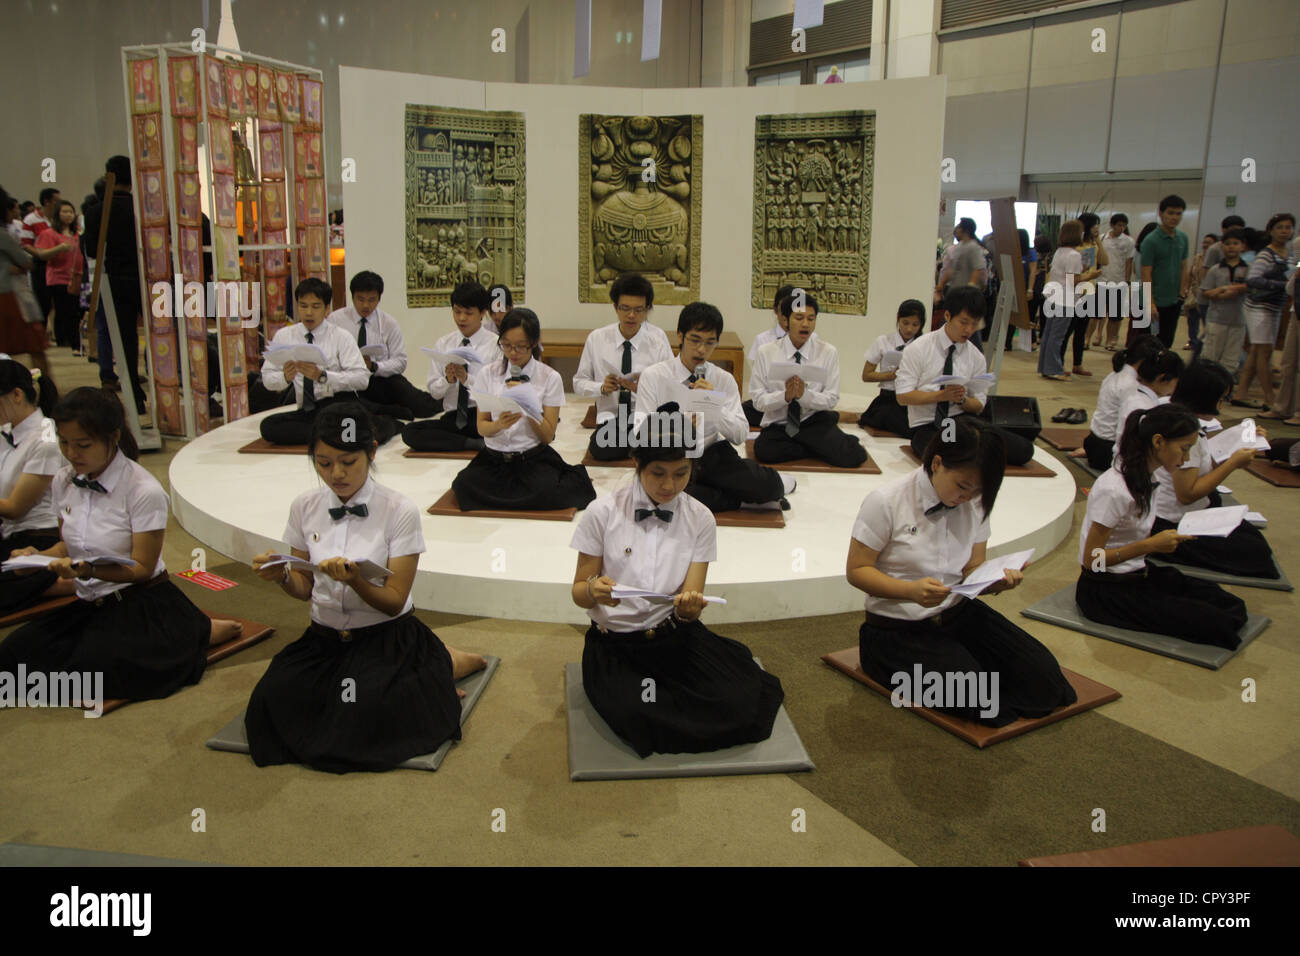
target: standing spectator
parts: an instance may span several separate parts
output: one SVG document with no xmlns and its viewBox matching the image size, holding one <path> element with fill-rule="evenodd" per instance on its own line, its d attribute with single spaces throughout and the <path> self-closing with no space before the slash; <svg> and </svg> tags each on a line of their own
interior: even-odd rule
<svg viewBox="0 0 1300 956">
<path fill-rule="evenodd" d="M 26 284 L 25 274 L 32 269 L 32 259 L 14 238 L 11 231 L 7 228 L 0 233 L 0 350 L 9 355 L 31 354 L 32 362 L 49 381 L 53 381 L 45 354 L 46 338 L 43 324 L 39 322 L 28 322 L 17 299 L 14 288 L 19 284 Z M 16 211 L 6 191 L 0 186 L 0 207 L 7 221 Z"/>
<path fill-rule="evenodd" d="M 1092 282 L 1100 276 L 1101 268 L 1108 262 L 1105 251 L 1100 242 L 1100 219 L 1095 213 L 1083 212 L 1077 217 L 1083 228 L 1083 240 L 1078 247 L 1084 266 L 1084 271 L 1078 282 Z M 1076 309 L 1085 296 L 1092 295 L 1094 316 L 1076 316 L 1069 331 L 1073 338 L 1073 373 L 1077 375 L 1092 376 L 1083 366 L 1083 357 L 1090 335 L 1094 329 L 1099 333 L 1106 319 L 1095 316 L 1099 311 L 1094 285 L 1091 291 L 1076 289 Z M 1064 353 L 1066 342 L 1062 342 L 1062 362 L 1064 362 Z"/>
<path fill-rule="evenodd" d="M 109 279 L 124 354 L 119 357 L 127 372 L 138 412 L 143 414 L 145 394 L 140 385 L 138 367 L 138 329 L 142 308 L 138 254 L 133 203 L 131 195 L 131 171 L 129 158 L 117 154 L 105 162 L 105 171 L 114 173 L 116 180 L 113 196 L 105 198 L 105 203 L 86 210 L 86 237 L 97 237 L 105 206 L 111 210 L 101 273 Z M 118 375 L 114 373 L 111 340 L 101 335 L 98 353 L 101 382 L 110 389 L 118 387 Z"/>
<path fill-rule="evenodd" d="M 1037 366 L 1039 374 L 1054 381 L 1069 381 L 1071 376 L 1065 372 L 1063 362 L 1065 337 L 1074 320 L 1073 298 L 1067 296 L 1068 284 L 1077 283 L 1084 272 L 1083 258 L 1076 247 L 1082 242 L 1083 226 L 1078 219 L 1070 219 L 1063 224 L 1060 231 L 1057 251 L 1053 254 L 1048 281 L 1043 290 L 1047 301 L 1044 311 L 1044 325 Z"/>
<path fill-rule="evenodd" d="M 1189 243 L 1187 235 L 1177 228 L 1186 207 L 1185 199 L 1172 193 L 1159 202 L 1159 228 L 1152 231 L 1140 244 L 1142 259 L 1142 282 L 1151 284 L 1153 304 L 1158 317 L 1159 326 L 1156 334 L 1168 349 L 1173 347 L 1181 305 L 1187 290 Z"/>
<path fill-rule="evenodd" d="M 71 347 L 75 353 L 80 353 L 80 332 L 79 328 L 81 280 L 84 273 L 84 262 L 77 231 L 77 210 L 70 201 L 60 200 L 56 206 L 54 223 L 51 228 L 43 231 L 37 240 L 37 250 L 51 251 L 45 265 L 46 281 L 55 311 L 55 340 L 57 345 Z"/>
<path fill-rule="evenodd" d="M 1259 378 L 1264 400 L 1263 410 L 1269 411 L 1274 399 L 1270 363 L 1271 355 L 1277 339 L 1281 314 L 1286 298 L 1289 245 L 1294 233 L 1295 217 L 1289 213 L 1279 213 L 1270 218 L 1264 231 L 1270 243 L 1258 252 L 1247 273 L 1246 282 L 1248 289 L 1243 309 L 1249 352 L 1232 402 L 1233 406 L 1258 408 L 1247 397 L 1253 377 Z"/>
<path fill-rule="evenodd" d="M 1024 279 L 1024 285 L 1029 313 L 1032 317 L 1032 302 L 1035 285 L 1039 271 L 1039 258 L 1037 253 L 1030 243 L 1027 230 L 1023 229 L 1017 230 L 1021 254 L 1021 261 Z M 1005 346 L 1008 350 L 1012 348 L 1012 342 L 1016 327 L 1008 322 Z"/>
<path fill-rule="evenodd" d="M 1281 418 L 1288 424 L 1300 426 L 1300 303 L 1297 296 L 1297 256 L 1300 252 L 1297 240 L 1293 239 L 1289 266 L 1290 276 L 1286 289 L 1291 305 L 1291 320 L 1288 324 L 1281 373 L 1281 388 L 1276 402 L 1270 412 L 1262 413 L 1259 418 Z"/>
<path fill-rule="evenodd" d="M 1208 250 L 1218 242 L 1218 236 L 1210 232 L 1202 238 L 1200 250 L 1191 263 L 1189 278 L 1189 286 L 1184 303 L 1184 309 L 1188 318 L 1188 342 L 1183 346 L 1183 351 L 1193 351 L 1198 354 L 1202 344 L 1198 334 L 1205 311 L 1206 301 L 1201 290 L 1201 284 L 1206 270 L 1205 259 Z"/>
<path fill-rule="evenodd" d="M 6 229 L 21 246 L 24 238 L 24 230 L 18 201 L 12 197 L 7 197 L 5 209 L 0 210 L 0 216 L 6 224 Z"/>
<path fill-rule="evenodd" d="M 938 278 L 934 292 L 936 301 L 942 301 L 947 287 L 955 288 L 967 285 L 976 286 L 982 293 L 986 284 L 985 251 L 975 238 L 976 225 L 973 219 L 964 216 L 957 224 L 954 230 L 954 237 L 957 241 L 951 261 L 946 263 Z"/>
<path fill-rule="evenodd" d="M 40 206 L 26 215 L 23 221 L 26 231 L 30 233 L 31 239 L 23 238 L 24 247 L 29 254 L 42 261 L 48 257 L 33 251 L 36 242 L 44 231 L 51 227 L 55 208 L 61 197 L 59 190 L 48 187 L 40 191 Z M 43 316 L 48 317 L 52 306 L 52 297 L 46 283 L 45 269 L 35 268 L 31 274 L 31 286 L 41 308 Z"/>
<path fill-rule="evenodd" d="M 1034 281 L 1031 303 L 1031 311 L 1033 326 L 1033 346 L 1037 347 L 1044 325 L 1043 307 L 1045 302 L 1044 289 L 1053 252 L 1051 241 L 1042 232 L 1035 235 L 1034 248 L 1038 261 L 1038 268 Z"/>
<path fill-rule="evenodd" d="M 1121 212 L 1111 215 L 1109 232 L 1100 240 L 1106 255 L 1106 263 L 1101 266 L 1100 281 L 1113 286 L 1122 283 L 1127 287 L 1132 280 L 1135 244 L 1128 232 L 1128 217 Z M 1121 312 L 1115 315 L 1107 314 L 1105 325 L 1105 350 L 1116 351 L 1119 332 L 1126 316 Z M 1114 297 L 1117 303 L 1128 303 L 1132 300 L 1128 294 Z M 1098 328 L 1094 346 L 1101 347 L 1102 328 Z M 1110 294 L 1098 297 L 1109 304 L 1112 298 Z"/>
<path fill-rule="evenodd" d="M 1149 326 L 1146 316 L 1146 303 L 1148 296 L 1148 286 L 1142 283 L 1141 247 L 1146 238 L 1158 227 L 1157 223 L 1151 222 L 1143 226 L 1136 239 L 1133 263 L 1133 276 L 1140 282 L 1138 295 L 1130 297 L 1130 318 L 1129 329 L 1125 341 L 1125 348 L 1129 347 L 1138 334 L 1155 334 L 1158 329 L 1158 319 L 1153 308 Z M 1137 332 L 1140 328 L 1142 333 Z"/>
<path fill-rule="evenodd" d="M 1201 290 L 1207 302 L 1204 327 L 1205 333 L 1199 357 L 1200 361 L 1220 363 L 1235 376 L 1240 365 L 1245 333 L 1242 310 L 1247 289 L 1245 280 L 1249 267 L 1241 257 L 1245 244 L 1244 230 L 1240 227 L 1231 227 L 1225 231 L 1219 244 L 1223 258 L 1207 269 L 1201 283 Z"/>
</svg>

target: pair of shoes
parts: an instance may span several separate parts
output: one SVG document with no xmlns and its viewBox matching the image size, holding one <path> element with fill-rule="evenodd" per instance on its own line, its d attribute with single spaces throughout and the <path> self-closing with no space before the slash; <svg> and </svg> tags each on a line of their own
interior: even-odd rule
<svg viewBox="0 0 1300 956">
<path fill-rule="evenodd" d="M 1088 414 L 1085 408 L 1074 409 L 1072 415 L 1066 421 L 1067 424 L 1075 425 L 1084 424 L 1088 419 Z"/>
<path fill-rule="evenodd" d="M 1261 404 L 1249 401 L 1232 398 L 1230 401 L 1230 405 L 1236 407 L 1241 407 L 1245 408 L 1258 409 L 1262 408 Z"/>
<path fill-rule="evenodd" d="M 1050 418 L 1053 423 L 1065 423 L 1069 421 L 1077 410 L 1073 408 L 1064 408 Z"/>
<path fill-rule="evenodd" d="M 1092 376 L 1092 373 L 1081 366 L 1075 366 L 1072 371 L 1076 375 L 1088 376 Z"/>
</svg>

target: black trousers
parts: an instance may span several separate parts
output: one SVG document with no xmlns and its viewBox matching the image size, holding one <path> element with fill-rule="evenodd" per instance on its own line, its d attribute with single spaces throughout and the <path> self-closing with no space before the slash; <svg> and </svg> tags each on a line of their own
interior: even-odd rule
<svg viewBox="0 0 1300 956">
<path fill-rule="evenodd" d="M 751 400 L 747 400 L 742 403 L 742 409 L 749 424 L 752 431 L 760 428 L 763 414 L 754 407 Z"/>
<path fill-rule="evenodd" d="M 862 415 L 858 423 L 862 426 L 890 432 L 904 438 L 909 437 L 910 429 L 908 422 L 907 408 L 898 403 L 896 391 L 892 389 L 882 389 Z"/>
<path fill-rule="evenodd" d="M 780 474 L 774 469 L 741 457 L 730 443 L 721 439 L 705 450 L 695 464 L 691 481 L 685 492 L 703 503 L 714 513 L 735 510 L 745 503 L 764 503 L 778 500 L 783 496 L 784 484 Z"/>
<path fill-rule="evenodd" d="M 1165 306 L 1157 306 L 1159 329 L 1157 336 L 1167 349 L 1172 348 L 1174 344 L 1181 308 L 1181 301 Z"/>
<path fill-rule="evenodd" d="M 1184 575 L 1175 568 L 1148 565 L 1144 573 L 1112 574 L 1082 569 L 1076 587 L 1076 602 L 1086 618 L 1100 623 L 1123 628 L 1173 636 L 1198 643 L 1234 649 L 1240 645 L 1239 631 L 1247 621 L 1246 604 L 1216 584 Z"/>
<path fill-rule="evenodd" d="M 1033 459 L 1033 443 L 1014 433 L 991 424 L 976 415 L 964 414 L 960 416 L 976 427 L 994 430 L 1002 436 L 1006 451 L 1006 460 L 1008 465 L 1023 465 Z M 917 457 L 924 459 L 925 451 L 933 436 L 940 433 L 940 428 L 931 423 L 918 426 L 910 432 L 910 444 Z"/>
<path fill-rule="evenodd" d="M 899 629 L 880 627 L 864 621 L 859 632 L 860 666 L 869 677 L 891 690 L 905 686 L 893 679 L 896 673 L 905 674 L 912 683 L 916 664 L 925 673 L 976 675 L 976 686 L 993 690 L 992 675 L 997 675 L 996 695 L 991 695 L 998 708 L 995 715 L 981 716 L 982 707 L 970 700 L 947 699 L 936 709 L 991 726 L 1004 726 L 1022 717 L 1037 718 L 1076 701 L 1078 695 L 1063 675 L 1053 654 L 1032 636 L 980 600 L 967 600 L 956 606 L 952 620 L 938 625 L 899 623 Z M 913 687 L 910 700 L 920 703 L 922 688 Z"/>
<path fill-rule="evenodd" d="M 362 401 L 356 393 L 342 393 L 335 396 L 318 401 L 313 409 L 308 410 L 298 407 L 290 411 L 272 415 L 262 420 L 260 430 L 261 437 L 272 444 L 285 445 L 306 445 L 310 440 L 316 416 L 324 408 L 338 401 Z M 389 415 L 372 413 L 376 441 L 382 446 L 398 432 L 396 421 Z"/>
<path fill-rule="evenodd" d="M 1270 439 L 1270 449 L 1265 453 L 1268 460 L 1277 462 L 1290 463 L 1290 453 L 1293 447 L 1300 439 L 1292 438 L 1282 438 L 1278 439 Z"/>
<path fill-rule="evenodd" d="M 139 339 L 138 324 L 142 309 L 138 276 L 132 275 L 110 276 L 113 302 L 124 353 L 118 359 L 117 370 L 120 375 L 122 367 L 126 368 L 133 395 L 137 402 L 144 401 L 145 394 L 140 384 L 139 369 Z M 118 381 L 117 376 L 105 381 Z"/>
<path fill-rule="evenodd" d="M 418 389 L 402 375 L 386 376 L 372 374 L 367 388 L 360 394 L 362 398 L 381 406 L 392 406 L 396 409 L 405 409 L 410 413 L 396 416 L 404 419 L 417 418 L 429 418 L 438 413 L 438 402 L 426 391 Z"/>
<path fill-rule="evenodd" d="M 22 576 L 15 571 L 0 572 L 0 614 L 8 614 L 37 603 L 45 598 L 45 592 L 60 579 L 53 571 L 39 570 Z M 43 529 L 33 529 L 17 531 L 0 540 L 0 560 L 7 560 L 13 551 L 28 547 L 34 547 L 41 552 L 59 542 L 60 536 L 58 527 Z"/>
<path fill-rule="evenodd" d="M 753 445 L 755 456 L 759 461 L 773 464 L 808 457 L 816 458 L 840 468 L 856 468 L 866 460 L 867 452 L 858 439 L 840 430 L 838 412 L 828 410 L 816 412 L 801 423 L 799 431 L 793 437 L 786 434 L 784 422 L 764 427 Z"/>
<path fill-rule="evenodd" d="M 1210 569 L 1229 574 L 1258 578 L 1277 579 L 1279 575 L 1270 546 L 1262 533 L 1255 527 L 1244 520 L 1232 533 L 1224 537 L 1200 537 L 1181 543 L 1172 553 L 1159 555 L 1162 560 L 1172 563 Z M 1164 530 L 1177 528 L 1177 523 L 1158 517 L 1153 526 L 1152 535 Z"/>
<path fill-rule="evenodd" d="M 71 347 L 74 351 L 80 349 L 80 295 L 67 292 L 65 285 L 49 289 L 52 298 L 55 312 L 54 322 L 56 345 Z"/>
<path fill-rule="evenodd" d="M 1061 359 L 1064 364 L 1067 343 L 1073 338 L 1073 364 L 1076 368 L 1082 365 L 1086 342 L 1086 333 L 1092 317 L 1076 316 L 1072 320 L 1069 328 L 1061 343 Z"/>
<path fill-rule="evenodd" d="M 436 418 L 412 422 L 402 428 L 401 435 L 403 442 L 415 451 L 464 451 L 472 440 L 481 439 L 477 426 L 477 408 L 471 406 L 467 411 L 467 424 L 463 429 L 456 426 L 456 409 Z"/>
<path fill-rule="evenodd" d="M 1113 460 L 1114 448 L 1115 443 L 1100 438 L 1090 431 L 1084 438 L 1083 446 L 1087 454 L 1087 460 L 1090 466 L 1095 469 L 1106 470 L 1110 468 Z"/>
<path fill-rule="evenodd" d="M 30 273 L 30 284 L 41 310 L 42 326 L 53 305 L 51 290 L 46 281 L 46 264 L 33 258 L 34 266 Z"/>
</svg>

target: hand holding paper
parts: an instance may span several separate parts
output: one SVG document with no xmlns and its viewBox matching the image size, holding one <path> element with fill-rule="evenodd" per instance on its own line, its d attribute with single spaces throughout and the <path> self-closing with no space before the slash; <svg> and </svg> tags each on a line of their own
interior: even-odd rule
<svg viewBox="0 0 1300 956">
<path fill-rule="evenodd" d="M 541 422 L 543 413 L 540 395 L 530 383 L 521 383 L 509 388 L 501 395 L 471 389 L 471 397 L 480 410 L 497 415 L 508 413 L 518 413 L 536 422 Z"/>
<path fill-rule="evenodd" d="M 774 362 L 770 367 L 772 378 L 777 381 L 785 382 L 794 377 L 798 377 L 807 384 L 825 385 L 827 373 L 825 368 L 810 363 Z"/>
<path fill-rule="evenodd" d="M 314 344 L 305 343 L 295 344 L 272 344 L 267 346 L 264 356 L 268 362 L 275 366 L 282 366 L 289 361 L 314 364 L 324 368 L 327 364 L 327 360 L 323 350 Z"/>
<path fill-rule="evenodd" d="M 1243 448 L 1251 448 L 1257 450 L 1267 450 L 1270 446 L 1268 440 L 1257 435 L 1253 419 L 1247 419 L 1238 425 L 1224 429 L 1206 440 L 1211 456 L 1217 464 L 1229 459 L 1235 453 Z"/>
<path fill-rule="evenodd" d="M 12 557 L 0 564 L 0 571 L 7 571 L 23 569 L 40 569 L 48 567 L 52 562 L 59 559 L 46 555 L 34 554 Z M 101 555 L 91 555 L 80 558 L 68 558 L 74 563 L 86 563 L 92 565 L 115 565 L 129 567 L 135 564 L 134 560 L 127 556 L 105 554 Z"/>
<path fill-rule="evenodd" d="M 951 587 L 952 592 L 972 598 L 1005 579 L 1005 571 L 1010 570 L 1021 571 L 1034 555 L 1034 548 L 988 560 L 970 572 L 963 581 Z"/>
<path fill-rule="evenodd" d="M 996 376 L 988 372 L 968 377 L 953 375 L 941 375 L 933 379 L 931 383 L 939 386 L 956 385 L 965 388 L 969 391 L 979 390 L 990 386 L 996 382 Z"/>
<path fill-rule="evenodd" d="M 309 571 L 314 573 L 320 570 L 320 566 L 312 562 L 289 555 L 278 553 L 272 553 L 269 560 L 262 564 L 261 567 L 269 567 L 283 565 L 288 565 L 291 569 Z M 357 566 L 362 577 L 367 579 L 376 578 L 385 578 L 391 575 L 391 571 L 385 567 L 369 560 L 358 560 L 344 558 Z"/>
<path fill-rule="evenodd" d="M 1230 507 L 1210 508 L 1186 513 L 1180 521 L 1177 529 L 1179 534 L 1206 537 L 1225 537 L 1231 534 L 1246 517 L 1248 509 L 1244 504 Z"/>
<path fill-rule="evenodd" d="M 368 344 L 360 349 L 362 356 L 378 362 L 388 357 L 388 348 L 386 344 L 380 343 Z"/>
<path fill-rule="evenodd" d="M 671 603 L 675 599 L 675 595 L 627 586 L 617 585 L 611 589 L 611 597 L 620 600 L 628 598 L 641 598 L 656 603 Z M 705 595 L 703 599 L 706 604 L 715 604 L 724 605 L 728 602 L 723 598 Z"/>
<path fill-rule="evenodd" d="M 449 364 L 456 364 L 470 366 L 475 366 L 483 364 L 483 360 L 473 348 L 465 346 L 459 346 L 443 352 L 429 347 L 421 347 L 421 351 L 431 356 L 436 367 L 442 368 Z"/>
</svg>

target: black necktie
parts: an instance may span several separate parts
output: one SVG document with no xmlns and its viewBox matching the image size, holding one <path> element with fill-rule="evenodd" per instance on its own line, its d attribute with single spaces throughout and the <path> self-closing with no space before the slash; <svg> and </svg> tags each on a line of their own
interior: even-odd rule
<svg viewBox="0 0 1300 956">
<path fill-rule="evenodd" d="M 702 377 L 694 372 L 692 372 L 686 381 L 686 385 L 689 387 L 691 386 Z"/>
<path fill-rule="evenodd" d="M 0 434 L 11 446 L 16 448 L 16 442 L 11 432 L 7 431 L 0 431 Z"/>
<path fill-rule="evenodd" d="M 628 340 L 623 341 L 623 351 L 621 369 L 622 376 L 628 376 L 632 370 L 632 343 Z M 631 400 L 631 391 L 625 388 L 620 387 L 618 399 L 620 404 L 630 408 Z"/>
<path fill-rule="evenodd" d="M 947 505 L 942 502 L 941 501 L 925 510 L 924 515 L 930 516 L 945 510 L 951 510 L 956 507 Z"/>
<path fill-rule="evenodd" d="M 467 383 L 462 384 L 458 383 L 458 389 L 456 419 L 456 426 L 458 430 L 464 430 L 469 423 Z M 460 343 L 462 347 L 470 346 L 470 339 L 463 337 Z"/>
<path fill-rule="evenodd" d="M 366 326 L 367 318 L 360 318 L 360 327 L 357 340 L 358 347 L 361 348 L 365 347 L 367 343 L 367 328 Z"/>
<path fill-rule="evenodd" d="M 789 402 L 788 411 L 788 415 L 785 430 L 788 436 L 793 437 L 800 431 L 801 409 L 800 402 L 796 399 Z M 800 351 L 796 350 L 793 356 L 794 361 L 797 365 L 802 363 L 802 356 Z"/>
<path fill-rule="evenodd" d="M 659 518 L 666 523 L 671 522 L 673 515 L 672 511 L 655 508 L 647 509 L 636 509 L 635 514 L 636 521 L 641 521 L 652 516 Z"/>
<path fill-rule="evenodd" d="M 933 423 L 937 427 L 941 426 L 942 421 L 948 416 L 950 403 L 946 401 L 937 402 Z M 948 349 L 942 373 L 944 375 L 948 375 L 953 374 L 954 356 L 956 345 L 952 344 Z"/>
<path fill-rule="evenodd" d="M 340 520 L 347 514 L 351 513 L 363 518 L 368 516 L 368 507 L 364 504 L 353 506 L 341 506 L 328 509 L 331 518 L 335 520 Z"/>
<path fill-rule="evenodd" d="M 311 379 L 304 376 L 303 406 L 303 410 L 309 411 L 314 409 L 316 405 L 316 400 L 314 390 L 315 382 Z M 314 339 L 313 333 L 309 331 L 305 334 L 305 339 L 308 344 L 313 343 Z"/>
<path fill-rule="evenodd" d="M 73 484 L 78 487 L 83 488 L 102 493 L 107 493 L 107 489 L 96 480 L 82 478 L 75 475 L 72 479 Z"/>
</svg>

